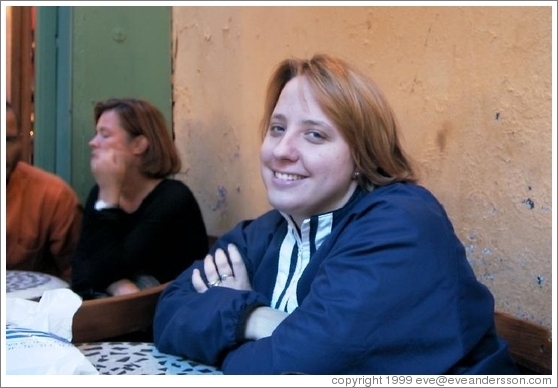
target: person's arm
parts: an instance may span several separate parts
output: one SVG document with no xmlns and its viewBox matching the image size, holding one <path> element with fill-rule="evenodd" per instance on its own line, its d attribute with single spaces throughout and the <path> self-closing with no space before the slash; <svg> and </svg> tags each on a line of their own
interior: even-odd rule
<svg viewBox="0 0 558 388">
<path fill-rule="evenodd" d="M 120 265 L 125 237 L 122 231 L 126 214 L 120 209 L 110 209 L 98 211 L 93 208 L 98 196 L 98 189 L 95 185 L 91 190 L 86 201 L 82 226 L 79 241 L 72 259 L 72 289 L 79 294 L 97 292 L 102 292 L 111 283 L 124 277 L 120 269 Z"/>
<path fill-rule="evenodd" d="M 309 293 L 296 309 L 277 326 L 270 336 L 254 341 L 248 341 L 228 352 L 222 364 L 224 374 L 278 374 L 283 373 L 338 374 L 362 371 L 381 374 L 443 374 L 466 355 L 491 326 L 493 301 L 484 288 L 478 284 L 466 262 L 462 245 L 457 241 L 450 224 L 419 209 L 419 216 L 392 208 L 382 210 L 365 222 L 361 219 L 352 221 L 343 234 L 329 250 L 321 248 L 311 260 L 321 263 L 309 287 Z"/>
<path fill-rule="evenodd" d="M 52 222 L 49 226 L 49 234 L 48 238 L 50 253 L 54 259 L 60 277 L 67 282 L 71 282 L 71 260 L 78 243 L 83 217 L 83 208 L 73 190 L 68 186 L 62 186 L 53 200 L 53 209 L 50 218 Z"/>
<path fill-rule="evenodd" d="M 288 315 L 288 313 L 264 306 L 265 307 L 258 307 L 252 311 L 246 320 L 244 335 L 245 339 L 250 340 L 256 340 L 271 336 L 273 332 L 277 327 Z"/>
<path fill-rule="evenodd" d="M 233 244 L 229 244 L 228 246 L 216 249 L 214 253 L 206 255 L 203 264 L 203 275 L 199 268 L 194 269 L 192 273 L 192 285 L 198 293 L 204 293 L 213 287 L 223 287 L 243 291 L 253 291 L 244 260 L 237 247 Z M 256 340 L 265 337 L 270 336 L 277 326 L 289 315 L 285 312 L 268 307 L 259 307 L 252 310 L 246 317 L 245 329 L 240 331 L 244 339 L 249 340 Z"/>
<path fill-rule="evenodd" d="M 244 328 L 245 316 L 253 309 L 260 306 L 268 305 L 269 301 L 261 294 L 251 291 L 243 291 L 222 287 L 214 287 L 209 289 L 204 293 L 198 293 L 192 286 L 191 277 L 194 269 L 202 269 L 204 261 L 198 261 L 176 279 L 165 289 L 158 302 L 153 322 L 154 332 L 154 342 L 159 350 L 166 353 L 178 355 L 213 365 L 218 365 L 227 351 L 243 342 L 244 332 L 239 331 L 240 327 Z"/>
<path fill-rule="evenodd" d="M 208 288 L 204 265 L 207 260 L 199 260 L 186 270 L 165 289 L 159 300 L 154 317 L 154 342 L 160 351 L 185 357 L 217 366 L 228 351 L 246 341 L 244 334 L 245 322 L 251 312 L 259 306 L 269 306 L 269 300 L 261 293 L 250 290 L 249 282 L 239 281 L 238 285 L 242 290 L 220 286 Z M 234 244 L 245 257 L 262 257 L 262 251 L 252 245 L 252 249 L 248 254 L 245 242 L 244 229 L 245 224 L 241 223 L 231 231 L 219 238 L 212 248 L 211 256 L 220 248 L 225 249 L 230 244 Z M 255 265 L 246 259 L 246 270 L 249 280 L 253 275 Z M 193 277 L 193 273 L 203 274 L 203 277 Z M 260 232 L 260 242 L 266 239 Z M 251 230 L 256 234 L 259 228 L 255 227 Z M 225 283 L 232 283 L 231 277 Z"/>
<path fill-rule="evenodd" d="M 213 254 L 206 255 L 203 267 L 203 273 L 198 269 L 194 269 L 192 273 L 192 284 L 198 293 L 204 293 L 212 287 L 224 287 L 239 290 L 252 291 L 251 282 L 244 261 L 237 247 L 232 243 L 222 249 L 218 247 Z M 288 313 L 268 307 L 258 307 L 246 315 L 246 321 L 243 336 L 245 340 L 257 340 L 271 335 L 277 326 L 287 317 Z"/>
</svg>

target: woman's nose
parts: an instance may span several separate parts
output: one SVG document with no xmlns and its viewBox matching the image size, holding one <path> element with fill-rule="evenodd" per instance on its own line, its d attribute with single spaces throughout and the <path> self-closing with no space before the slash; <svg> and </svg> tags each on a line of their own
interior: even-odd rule
<svg viewBox="0 0 558 388">
<path fill-rule="evenodd" d="M 273 148 L 273 154 L 276 158 L 281 159 L 285 159 L 294 160 L 298 159 L 298 155 L 299 153 L 296 141 L 297 140 L 286 134 L 280 138 L 276 143 Z"/>
<path fill-rule="evenodd" d="M 92 148 L 96 147 L 97 145 L 97 140 L 96 142 L 97 137 L 96 135 L 92 137 L 88 143 L 88 145 Z"/>
</svg>

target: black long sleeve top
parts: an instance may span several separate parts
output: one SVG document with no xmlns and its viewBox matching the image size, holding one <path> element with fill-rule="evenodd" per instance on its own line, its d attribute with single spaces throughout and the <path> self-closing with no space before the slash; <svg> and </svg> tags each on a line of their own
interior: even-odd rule
<svg viewBox="0 0 558 388">
<path fill-rule="evenodd" d="M 203 258 L 208 253 L 208 242 L 206 229 L 199 205 L 192 192 L 183 182 L 172 179 L 164 179 L 148 195 L 134 213 L 127 213 L 119 208 L 111 209 L 95 210 L 94 205 L 98 197 L 99 188 L 96 184 L 90 191 L 85 206 L 83 224 L 79 242 L 72 260 L 72 290 L 87 299 L 104 292 L 108 285 L 122 278 L 130 279 L 138 275 L 151 275 L 161 283 L 173 280 L 195 260 Z"/>
</svg>

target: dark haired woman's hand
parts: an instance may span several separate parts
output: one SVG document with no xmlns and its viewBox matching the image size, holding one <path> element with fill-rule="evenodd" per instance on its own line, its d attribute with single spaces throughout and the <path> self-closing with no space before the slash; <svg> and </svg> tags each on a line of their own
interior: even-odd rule
<svg viewBox="0 0 558 388">
<path fill-rule="evenodd" d="M 119 149 L 112 149 L 95 150 L 90 163 L 92 173 L 99 187 L 99 198 L 107 202 L 117 205 L 125 176 L 130 163 L 128 155 L 123 151 Z"/>
</svg>

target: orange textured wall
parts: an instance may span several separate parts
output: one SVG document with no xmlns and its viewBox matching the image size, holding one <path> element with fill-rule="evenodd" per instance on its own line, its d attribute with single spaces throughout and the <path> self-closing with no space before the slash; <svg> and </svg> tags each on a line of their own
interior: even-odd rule
<svg viewBox="0 0 558 388">
<path fill-rule="evenodd" d="M 308 57 L 317 52 L 326 52 L 340 56 L 361 68 L 379 83 L 395 108 L 403 128 L 404 143 L 421 168 L 422 181 L 444 204 L 464 245 L 477 277 L 494 292 L 498 309 L 551 327 L 552 319 L 552 68 L 552 8 L 543 6 L 395 7 L 320 6 L 316 7 L 173 7 L 174 99 L 174 131 L 184 162 L 184 170 L 179 176 L 196 192 L 211 234 L 221 234 L 242 219 L 255 217 L 269 208 L 259 173 L 258 154 L 260 141 L 257 130 L 263 105 L 262 96 L 272 68 L 286 56 Z"/>
</svg>

